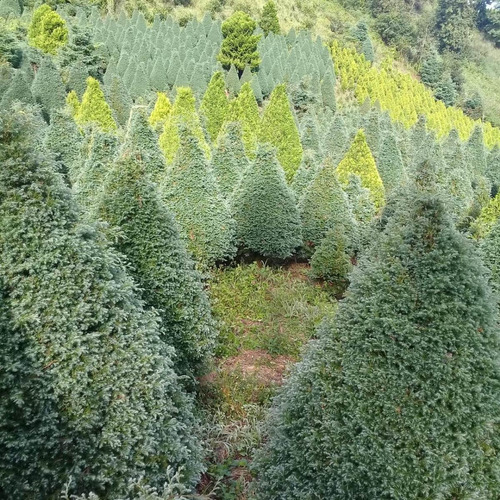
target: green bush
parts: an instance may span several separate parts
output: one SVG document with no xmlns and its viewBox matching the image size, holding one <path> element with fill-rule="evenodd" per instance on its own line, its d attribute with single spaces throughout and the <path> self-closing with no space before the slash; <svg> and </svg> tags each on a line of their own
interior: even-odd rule
<svg viewBox="0 0 500 500">
<path fill-rule="evenodd" d="M 500 495 L 500 473 L 498 467 L 499 440 L 495 422 L 499 413 L 499 343 L 494 299 L 487 283 L 487 273 L 471 244 L 457 232 L 440 199 L 415 184 L 410 198 L 399 205 L 399 215 L 391 219 L 385 231 L 353 274 L 347 296 L 341 303 L 336 317 L 323 325 L 303 362 L 298 364 L 274 404 L 267 427 L 269 435 L 265 447 L 254 462 L 258 473 L 258 498 L 291 500 L 309 498 L 334 499 L 359 498 L 477 498 L 492 500 Z"/>
<path fill-rule="evenodd" d="M 68 31 L 65 20 L 47 4 L 43 4 L 33 12 L 32 19 L 28 29 L 28 40 L 30 45 L 39 49 L 48 54 L 56 54 L 59 48 L 65 45 L 68 40 Z"/>
<path fill-rule="evenodd" d="M 160 327 L 160 337 L 165 344 L 175 348 L 174 366 L 177 373 L 193 377 L 200 374 L 200 369 L 212 353 L 215 342 L 216 330 L 211 315 L 208 299 L 203 289 L 200 275 L 194 268 L 194 263 L 187 251 L 174 218 L 161 199 L 157 186 L 150 181 L 149 172 L 153 169 L 148 163 L 150 159 L 128 142 L 122 149 L 121 155 L 106 179 L 103 194 L 99 201 L 99 215 L 106 221 L 119 230 L 119 239 L 114 243 L 115 248 L 126 256 L 131 265 L 131 274 L 140 287 L 146 306 L 157 311 L 161 320 Z"/>
<path fill-rule="evenodd" d="M 247 13 L 237 11 L 222 24 L 222 28 L 223 40 L 218 59 L 225 69 L 229 69 L 232 64 L 240 71 L 244 71 L 245 66 L 249 65 L 253 69 L 258 67 L 260 63 L 260 57 L 256 47 L 261 35 L 253 35 L 257 24 Z"/>
<path fill-rule="evenodd" d="M 283 170 L 277 161 L 274 148 L 267 146 L 260 146 L 253 164 L 245 173 L 233 199 L 233 215 L 236 222 L 236 233 L 240 246 L 265 257 L 283 259 L 291 256 L 293 252 L 301 243 L 301 231 L 300 220 L 293 193 L 287 185 Z"/>
<path fill-rule="evenodd" d="M 33 139 L 37 134 L 30 113 L 23 111 L 0 116 L 0 249 L 0 318 L 7 321 L 8 332 L 2 331 L 0 383 L 0 485 L 5 498 L 57 498 L 71 477 L 70 492 L 78 494 L 94 491 L 108 498 L 124 495 L 130 478 L 142 476 L 145 484 L 160 487 L 166 480 L 167 466 L 183 470 L 183 483 L 190 487 L 197 481 L 201 468 L 201 454 L 190 402 L 180 389 L 180 382 L 170 366 L 174 352 L 160 341 L 157 315 L 146 312 L 135 294 L 136 285 L 127 275 L 122 257 L 110 249 L 104 237 L 95 226 L 83 224 L 69 190 L 55 169 L 49 155 L 39 150 Z"/>
<path fill-rule="evenodd" d="M 192 133 L 188 127 L 182 126 L 179 132 L 180 144 L 174 162 L 168 171 L 161 185 L 163 198 L 167 205 L 173 212 L 191 251 L 202 268 L 213 267 L 216 263 L 233 257 L 236 250 L 234 239 L 235 224 L 228 206 L 220 193 L 214 175 L 209 166 L 197 139 Z"/>
</svg>

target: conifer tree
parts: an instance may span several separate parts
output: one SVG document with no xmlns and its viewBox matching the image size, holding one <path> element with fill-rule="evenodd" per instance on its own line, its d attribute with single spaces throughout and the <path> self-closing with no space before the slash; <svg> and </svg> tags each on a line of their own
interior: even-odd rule
<svg viewBox="0 0 500 500">
<path fill-rule="evenodd" d="M 146 312 L 135 294 L 136 286 L 126 273 L 122 257 L 112 250 L 94 225 L 82 225 L 70 192 L 47 155 L 32 143 L 36 133 L 29 112 L 2 114 L 0 121 L 0 247 L 1 318 L 7 314 L 8 332 L 2 331 L 0 382 L 0 485 L 5 498 L 56 498 L 72 476 L 69 493 L 81 494 L 93 491 L 107 498 L 125 495 L 130 477 L 142 476 L 144 484 L 159 487 L 167 481 L 167 465 L 182 471 L 182 483 L 189 487 L 195 483 L 201 470 L 200 454 L 190 402 L 180 389 L 180 382 L 170 366 L 174 351 L 160 341 L 156 314 Z"/>
<path fill-rule="evenodd" d="M 307 188 L 314 178 L 321 165 L 316 154 L 311 150 L 304 150 L 302 161 L 290 185 L 295 194 L 297 200 L 301 200 L 300 199 Z"/>
<path fill-rule="evenodd" d="M 368 36 L 363 40 L 361 48 L 361 53 L 364 55 L 365 59 L 371 63 L 373 63 L 374 59 L 374 50 L 373 45 L 369 36 Z"/>
<path fill-rule="evenodd" d="M 478 218 L 472 223 L 471 230 L 472 234 L 478 239 L 483 238 L 490 232 L 500 216 L 500 195 L 497 194 L 481 211 Z"/>
<path fill-rule="evenodd" d="M 111 110 L 105 99 L 104 95 L 97 80 L 90 76 L 87 80 L 87 87 L 74 120 L 81 126 L 88 124 L 92 124 L 107 132 L 114 131 L 117 127 L 112 115 Z"/>
<path fill-rule="evenodd" d="M 228 71 L 225 76 L 226 86 L 228 90 L 231 97 L 238 95 L 241 86 L 239 78 L 238 73 L 234 65 L 231 65 Z"/>
<path fill-rule="evenodd" d="M 341 232 L 346 235 L 350 243 L 355 239 L 355 226 L 347 196 L 341 186 L 337 177 L 335 167 L 328 158 L 319 169 L 311 183 L 307 187 L 299 203 L 299 210 L 301 218 L 303 239 L 307 247 L 313 247 L 319 245 L 330 229 L 340 228 Z"/>
<path fill-rule="evenodd" d="M 385 193 L 384 186 L 376 165 L 375 161 L 366 141 L 365 135 L 362 129 L 360 129 L 344 158 L 339 164 L 337 170 L 339 179 L 344 185 L 348 183 L 349 174 L 354 174 L 360 177 L 363 187 L 369 189 L 375 206 L 379 209 L 385 204 Z"/>
<path fill-rule="evenodd" d="M 330 283 L 333 287 L 334 294 L 343 295 L 349 284 L 348 276 L 352 269 L 351 259 L 348 253 L 348 243 L 344 234 L 338 229 L 336 230 L 329 230 L 314 253 L 311 259 L 311 275 L 315 278 L 324 280 Z"/>
<path fill-rule="evenodd" d="M 335 113 L 336 109 L 335 82 L 335 77 L 333 71 L 327 71 L 321 82 L 321 93 L 323 105 L 328 108 Z"/>
<path fill-rule="evenodd" d="M 224 127 L 219 136 L 216 149 L 212 153 L 211 166 L 221 193 L 226 200 L 230 201 L 234 191 L 246 171 L 249 167 L 249 163 L 247 159 L 241 137 L 241 124 L 237 122 L 228 122 Z"/>
<path fill-rule="evenodd" d="M 70 91 L 67 96 L 66 99 L 66 104 L 73 118 L 76 118 L 78 112 L 81 104 L 75 91 Z"/>
<path fill-rule="evenodd" d="M 202 99 L 200 107 L 200 113 L 205 116 L 207 130 L 212 141 L 215 142 L 223 123 L 225 121 L 229 105 L 225 91 L 225 82 L 222 72 L 218 71 L 213 74 L 206 91 Z"/>
<path fill-rule="evenodd" d="M 163 91 L 167 88 L 166 75 L 166 70 L 164 66 L 163 60 L 158 56 L 154 62 L 152 70 L 150 76 L 150 81 L 153 88 L 157 91 Z"/>
<path fill-rule="evenodd" d="M 259 136 L 259 140 L 264 143 L 268 143 L 277 148 L 277 157 L 286 173 L 287 180 L 290 181 L 293 177 L 300 164 L 302 157 L 302 148 L 297 127 L 291 111 L 290 104 L 286 92 L 285 85 L 278 85 L 273 91 L 271 95 L 270 100 L 264 112 Z"/>
<path fill-rule="evenodd" d="M 480 243 L 479 247 L 483 261 L 491 273 L 490 282 L 492 289 L 498 294 L 500 291 L 500 219 L 497 219 L 486 236 Z"/>
<path fill-rule="evenodd" d="M 43 59 L 40 67 L 36 73 L 31 88 L 32 93 L 37 103 L 41 105 L 44 117 L 48 122 L 53 111 L 64 107 L 66 94 L 64 85 L 58 71 L 49 57 Z"/>
<path fill-rule="evenodd" d="M 227 121 L 240 121 L 242 128 L 242 138 L 245 148 L 246 153 L 250 159 L 254 157 L 257 145 L 257 140 L 261 124 L 258 105 L 252 90 L 251 85 L 247 82 L 242 86 L 238 96 L 235 100 L 231 101 L 227 115 Z"/>
<path fill-rule="evenodd" d="M 484 175 L 487 170 L 487 163 L 486 152 L 482 127 L 476 125 L 466 145 L 466 161 L 468 162 L 468 166 L 475 175 Z"/>
<path fill-rule="evenodd" d="M 132 99 L 128 91 L 125 87 L 121 79 L 118 75 L 112 75 L 109 85 L 105 85 L 104 89 L 106 101 L 111 109 L 113 117 L 118 124 L 122 127 L 125 127 L 129 118 L 130 112 L 132 105 Z"/>
<path fill-rule="evenodd" d="M 421 66 L 420 71 L 420 76 L 423 83 L 434 89 L 442 79 L 443 75 L 443 64 L 441 59 L 439 55 L 436 50 L 432 50 L 424 59 Z"/>
<path fill-rule="evenodd" d="M 281 30 L 278 18 L 276 5 L 273 0 L 270 0 L 264 5 L 259 25 L 266 37 L 270 33 L 276 34 L 280 34 Z"/>
<path fill-rule="evenodd" d="M 66 109 L 53 112 L 51 122 L 46 134 L 44 143 L 47 150 L 54 154 L 54 158 L 58 165 L 58 171 L 68 175 L 74 171 L 80 158 L 80 152 L 82 141 L 82 137 L 74 121 Z"/>
<path fill-rule="evenodd" d="M 492 185 L 492 196 L 496 196 L 497 193 L 500 189 L 500 147 L 496 146 L 487 156 L 487 166 L 486 175 L 491 183 Z"/>
<path fill-rule="evenodd" d="M 321 143 L 319 135 L 317 118 L 313 111 L 307 111 L 301 120 L 299 129 L 300 133 L 300 140 L 303 150 L 313 150 L 318 157 L 322 157 Z"/>
<path fill-rule="evenodd" d="M 67 88 L 76 92 L 79 98 L 82 97 L 86 87 L 86 80 L 89 75 L 87 67 L 80 61 L 76 61 L 69 69 L 67 84 Z"/>
<path fill-rule="evenodd" d="M 456 87 L 452 79 L 450 74 L 446 74 L 437 84 L 434 89 L 434 94 L 436 98 L 441 101 L 447 106 L 453 106 L 457 99 L 457 92 Z"/>
<path fill-rule="evenodd" d="M 14 102 L 17 101 L 27 104 L 34 104 L 34 99 L 29 85 L 23 71 L 17 70 L 11 80 L 8 87 L 5 92 L 1 97 L 0 102 L 0 107 L 3 109 L 9 109 Z"/>
<path fill-rule="evenodd" d="M 76 200 L 81 208 L 84 218 L 88 220 L 95 220 L 97 217 L 97 202 L 102 191 L 106 177 L 111 169 L 116 157 L 118 146 L 118 142 L 116 136 L 100 131 L 97 127 L 87 131 L 87 136 L 82 149 L 82 158 L 78 164 L 74 164 L 73 168 L 69 172 L 73 190 Z"/>
<path fill-rule="evenodd" d="M 65 20 L 47 4 L 41 4 L 33 13 L 32 19 L 28 29 L 28 40 L 30 45 L 39 49 L 46 53 L 52 54 L 56 54 L 58 49 L 67 43 L 68 39 L 68 31 Z"/>
<path fill-rule="evenodd" d="M 171 111 L 172 107 L 171 103 L 166 93 L 162 92 L 157 92 L 157 99 L 154 107 L 149 118 L 149 124 L 157 131 L 161 130 L 165 124 Z"/>
<path fill-rule="evenodd" d="M 210 157 L 210 148 L 206 142 L 200 120 L 195 108 L 195 98 L 190 88 L 184 87 L 178 87 L 176 97 L 172 109 L 165 123 L 162 134 L 160 135 L 159 142 L 161 148 L 166 158 L 169 163 L 173 161 L 180 144 L 179 131 L 179 126 L 182 124 L 188 128 L 197 139 L 206 156 Z"/>
<path fill-rule="evenodd" d="M 132 275 L 142 290 L 142 295 L 146 305 L 158 311 L 161 320 L 160 329 L 161 338 L 167 344 L 175 347 L 175 366 L 177 373 L 192 377 L 198 375 L 201 366 L 212 353 L 215 341 L 216 332 L 207 296 L 204 291 L 199 273 L 195 271 L 193 262 L 180 238 L 179 229 L 173 216 L 161 199 L 158 187 L 149 180 L 148 173 L 153 170 L 142 150 L 134 149 L 134 144 L 128 141 L 122 149 L 121 156 L 108 176 L 100 202 L 99 216 L 120 230 L 120 237 L 115 244 L 116 249 L 126 256 L 132 267 Z"/>
<path fill-rule="evenodd" d="M 336 165 L 341 161 L 348 149 L 349 143 L 348 135 L 346 125 L 338 113 L 337 113 L 331 123 L 323 140 L 323 149 L 326 156 L 330 157 L 331 161 Z"/>
<path fill-rule="evenodd" d="M 379 153 L 377 163 L 378 170 L 384 186 L 386 193 L 390 193 L 402 183 L 405 177 L 405 169 L 400 151 L 398 147 L 397 142 L 393 134 L 389 132 L 384 134 Z"/>
<path fill-rule="evenodd" d="M 232 64 L 237 70 L 242 71 L 248 64 L 252 69 L 257 68 L 260 63 L 260 58 L 256 47 L 261 35 L 254 35 L 256 24 L 254 20 L 247 14 L 237 10 L 233 15 L 226 20 L 222 25 L 222 31 L 223 39 L 220 51 L 217 57 L 225 69 L 229 69 Z"/>
<path fill-rule="evenodd" d="M 297 210 L 293 193 L 287 185 L 283 170 L 277 161 L 275 149 L 269 146 L 263 145 L 257 149 L 256 157 L 252 165 L 243 176 L 242 180 L 234 196 L 232 205 L 233 215 L 236 222 L 236 234 L 239 245 L 243 248 L 268 258 L 276 258 L 283 259 L 291 256 L 293 252 L 301 243 L 301 228 L 299 214 Z"/>
<path fill-rule="evenodd" d="M 179 146 L 175 160 L 161 184 L 162 197 L 180 225 L 189 249 L 196 258 L 201 268 L 208 268 L 220 261 L 233 257 L 235 253 L 234 238 L 235 225 L 228 206 L 220 193 L 213 173 L 209 168 L 206 158 L 196 136 L 192 133 L 191 128 L 182 124 L 179 131 Z"/>
<path fill-rule="evenodd" d="M 135 106 L 132 110 L 126 133 L 122 147 L 122 156 L 127 151 L 131 151 L 137 160 L 142 162 L 143 168 L 153 182 L 157 182 L 165 175 L 166 169 L 166 165 L 165 158 L 159 146 L 157 137 L 149 125 L 147 115 L 147 108 L 144 106 Z"/>
<path fill-rule="evenodd" d="M 352 276 L 348 295 L 341 303 L 334 319 L 324 324 L 304 360 L 295 369 L 275 403 L 268 426 L 269 436 L 266 446 L 254 462 L 260 475 L 259 499 L 285 498 L 289 500 L 309 498 L 340 499 L 353 498 L 479 498 L 492 500 L 500 494 L 500 481 L 496 451 L 500 445 L 494 423 L 500 410 L 497 392 L 500 380 L 498 359 L 499 345 L 495 308 L 485 269 L 470 243 L 457 232 L 440 199 L 417 185 L 410 190 L 413 194 L 399 212 Z"/>
</svg>

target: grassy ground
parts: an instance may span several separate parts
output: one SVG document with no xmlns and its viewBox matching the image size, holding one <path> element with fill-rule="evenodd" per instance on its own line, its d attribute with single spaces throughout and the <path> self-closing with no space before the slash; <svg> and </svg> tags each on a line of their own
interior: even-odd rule
<svg viewBox="0 0 500 500">
<path fill-rule="evenodd" d="M 205 432 L 208 441 L 207 471 L 199 487 L 201 497 L 222 500 L 247 500 L 251 498 L 251 481 L 250 462 L 253 451 L 260 443 L 262 436 L 262 424 L 269 402 L 290 366 L 300 355 L 302 348 L 314 334 L 316 326 L 325 316 L 335 314 L 336 302 L 325 286 L 309 279 L 307 266 L 303 264 L 294 264 L 286 268 L 259 267 L 256 263 L 215 272 L 209 286 L 214 312 L 220 323 L 220 335 L 216 361 L 212 372 L 201 380 L 201 400 L 208 419 Z"/>
</svg>

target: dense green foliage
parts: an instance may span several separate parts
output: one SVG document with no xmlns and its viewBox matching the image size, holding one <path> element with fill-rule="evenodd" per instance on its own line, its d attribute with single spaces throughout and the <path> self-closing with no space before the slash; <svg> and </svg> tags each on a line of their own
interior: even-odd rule
<svg viewBox="0 0 500 500">
<path fill-rule="evenodd" d="M 215 177 L 209 166 L 197 139 L 187 127 L 181 127 L 180 144 L 173 165 L 168 171 L 162 183 L 162 197 L 175 215 L 190 249 L 202 267 L 211 266 L 218 262 L 231 258 L 235 252 L 234 237 L 235 225 L 228 206 L 219 191 Z"/>
<path fill-rule="evenodd" d="M 237 11 L 222 24 L 222 30 L 223 40 L 218 58 L 222 65 L 228 70 L 232 64 L 240 71 L 244 70 L 245 66 L 249 65 L 252 69 L 257 68 L 260 62 L 260 58 L 257 49 L 257 44 L 261 35 L 253 35 L 257 24 L 249 15 L 241 11 Z"/>
<path fill-rule="evenodd" d="M 291 256 L 293 252 L 301 243 L 301 228 L 299 214 L 296 207 L 293 193 L 287 185 L 283 169 L 277 161 L 275 149 L 268 146 L 261 146 L 257 151 L 256 157 L 251 167 L 245 172 L 232 202 L 234 218 L 236 222 L 236 235 L 240 245 L 246 249 L 268 258 L 285 258 Z"/>
<path fill-rule="evenodd" d="M 200 111 L 204 116 L 206 120 L 206 127 L 212 141 L 215 142 L 223 123 L 225 121 L 229 106 L 225 91 L 225 84 L 223 74 L 219 71 L 213 75 L 201 102 Z"/>
<path fill-rule="evenodd" d="M 266 37 L 270 33 L 279 34 L 281 30 L 277 13 L 276 5 L 273 0 L 270 0 L 264 5 L 259 25 Z"/>
<path fill-rule="evenodd" d="M 100 204 L 100 216 L 120 230 L 120 236 L 114 247 L 127 257 L 132 266 L 132 274 L 143 291 L 142 295 L 147 306 L 158 311 L 161 320 L 160 329 L 161 338 L 167 345 L 175 347 L 175 367 L 179 374 L 198 375 L 199 366 L 212 353 L 215 337 L 215 331 L 208 300 L 203 290 L 200 276 L 194 269 L 194 263 L 188 255 L 184 244 L 180 239 L 179 230 L 176 222 L 161 200 L 157 186 L 152 183 L 149 176 L 153 168 L 148 157 L 132 143 L 127 142 L 122 150 L 120 157 L 107 178 Z M 138 126 L 132 121 L 131 127 Z"/>
<path fill-rule="evenodd" d="M 455 497 L 492 499 L 498 496 L 500 488 L 496 454 L 499 444 L 494 422 L 497 418 L 499 377 L 496 311 L 484 268 L 471 245 L 457 232 L 438 197 L 414 184 L 412 197 L 399 206 L 399 214 L 391 219 L 384 233 L 353 275 L 348 297 L 341 303 L 336 318 L 322 326 L 319 339 L 296 369 L 274 405 L 268 427 L 269 440 L 258 460 L 260 498 L 450 498 Z"/>
<path fill-rule="evenodd" d="M 268 104 L 264 111 L 259 138 L 260 141 L 269 143 L 277 148 L 277 156 L 286 174 L 288 180 L 291 180 L 299 166 L 302 158 L 302 147 L 300 141 L 300 137 L 291 111 L 289 102 L 284 85 L 279 85 L 273 91 Z"/>
<path fill-rule="evenodd" d="M 50 54 L 55 54 L 59 48 L 67 43 L 68 39 L 68 31 L 64 19 L 47 4 L 43 4 L 35 10 L 28 30 L 28 38 L 30 45 Z"/>
<path fill-rule="evenodd" d="M 0 405 L 1 490 L 3 498 L 56 498 L 72 475 L 70 490 L 79 493 L 94 490 L 114 499 L 124 492 L 129 478 L 143 475 L 147 484 L 160 485 L 166 480 L 166 465 L 183 468 L 183 481 L 191 485 L 200 472 L 199 449 L 189 402 L 180 389 L 179 382 L 171 367 L 173 352 L 159 341 L 158 321 L 155 315 L 147 313 L 134 293 L 136 286 L 126 273 L 122 257 L 113 251 L 95 226 L 81 224 L 71 194 L 46 153 L 36 148 L 36 134 L 27 111 L 2 115 L 0 119 L 0 157 L 3 167 L 0 173 L 0 268 L 1 296 L 2 340 L 0 382 L 2 397 Z"/>
</svg>

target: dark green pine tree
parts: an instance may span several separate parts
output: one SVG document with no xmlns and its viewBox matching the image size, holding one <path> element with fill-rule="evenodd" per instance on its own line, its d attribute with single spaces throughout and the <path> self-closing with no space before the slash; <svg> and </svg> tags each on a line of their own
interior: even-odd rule
<svg viewBox="0 0 500 500">
<path fill-rule="evenodd" d="M 67 87 L 69 91 L 74 90 L 81 101 L 82 97 L 86 89 L 86 81 L 89 75 L 87 66 L 81 61 L 78 61 L 69 68 L 68 76 Z"/>
<path fill-rule="evenodd" d="M 330 157 L 331 161 L 336 165 L 340 162 L 345 155 L 350 145 L 350 141 L 348 135 L 347 128 L 341 116 L 337 113 L 331 123 L 327 130 L 327 132 L 323 139 L 323 149 L 326 156 Z"/>
<path fill-rule="evenodd" d="M 436 33 L 442 50 L 448 50 L 456 53 L 460 53 L 466 49 L 470 43 L 471 31 L 473 26 L 474 12 L 473 3 L 466 0 L 439 0 L 436 15 Z"/>
<path fill-rule="evenodd" d="M 239 93 L 241 86 L 240 80 L 236 69 L 234 65 L 231 65 L 230 69 L 225 75 L 226 86 L 228 90 L 231 97 L 235 97 Z"/>
<path fill-rule="evenodd" d="M 221 193 L 226 200 L 231 201 L 235 189 L 238 185 L 243 175 L 249 167 L 249 162 L 246 156 L 242 138 L 241 124 L 238 122 L 229 122 L 224 125 L 218 140 L 217 146 L 213 151 L 211 161 L 211 166 Z"/>
<path fill-rule="evenodd" d="M 400 151 L 396 140 L 393 134 L 389 132 L 386 132 L 382 141 L 377 161 L 377 167 L 383 182 L 386 193 L 389 194 L 403 182 L 405 178 L 405 169 Z"/>
<path fill-rule="evenodd" d="M 343 295 L 349 284 L 349 274 L 353 267 L 350 256 L 348 252 L 348 241 L 344 234 L 337 228 L 337 230 L 329 230 L 311 258 L 311 273 L 312 277 L 327 281 L 332 287 L 332 291 L 337 295 Z"/>
<path fill-rule="evenodd" d="M 437 51 L 434 48 L 424 59 L 420 69 L 420 73 L 421 81 L 425 84 L 434 89 L 442 79 L 444 70 L 442 61 Z"/>
<path fill-rule="evenodd" d="M 342 232 L 347 236 L 350 242 L 355 239 L 355 225 L 347 196 L 341 186 L 337 177 L 335 165 L 327 158 L 324 163 L 319 169 L 314 178 L 304 192 L 299 204 L 299 209 L 301 217 L 303 239 L 307 247 L 313 247 L 319 245 L 330 228 L 335 230 L 337 226 L 341 228 Z"/>
<path fill-rule="evenodd" d="M 229 105 L 225 89 L 225 83 L 223 74 L 220 70 L 213 74 L 206 91 L 202 99 L 200 106 L 200 112 L 205 117 L 206 121 L 207 130 L 213 143 L 216 141 L 227 114 Z"/>
<path fill-rule="evenodd" d="M 118 143 L 116 136 L 96 129 L 87 132 L 86 143 L 82 149 L 82 157 L 77 168 L 70 169 L 70 178 L 75 198 L 83 212 L 85 218 L 91 220 L 95 220 L 97 216 L 96 211 L 96 204 L 102 191 L 106 175 L 108 174 L 111 169 L 117 155 Z"/>
<path fill-rule="evenodd" d="M 468 166 L 475 176 L 486 175 L 487 167 L 486 149 L 484 143 L 484 139 L 482 127 L 476 125 L 466 145 L 466 161 L 468 162 Z"/>
<path fill-rule="evenodd" d="M 136 156 L 137 160 L 141 161 L 152 181 L 159 182 L 166 172 L 166 163 L 165 158 L 160 148 L 157 136 L 151 128 L 148 121 L 148 110 L 146 106 L 136 106 L 132 108 L 122 149 L 122 155 L 125 151 L 129 151 Z"/>
<path fill-rule="evenodd" d="M 494 300 L 487 284 L 487 273 L 470 242 L 457 232 L 440 199 L 420 185 L 414 185 L 409 198 L 399 205 L 399 215 L 390 219 L 385 231 L 352 275 L 348 296 L 341 303 L 335 319 L 323 324 L 318 340 L 294 371 L 275 403 L 268 426 L 269 439 L 254 463 L 260 475 L 258 499 L 356 499 L 477 498 L 492 500 L 500 496 L 499 442 L 496 424 L 500 408 L 499 339 Z"/>
<path fill-rule="evenodd" d="M 31 87 L 31 90 L 36 102 L 40 104 L 46 121 L 50 121 L 50 116 L 53 111 L 65 107 L 66 91 L 58 70 L 53 63 L 51 57 L 45 57 L 42 61 L 40 68 L 36 72 L 34 80 Z"/>
<path fill-rule="evenodd" d="M 276 5 L 273 0 L 270 0 L 264 5 L 259 25 L 266 37 L 270 33 L 276 34 L 280 34 L 281 30 L 278 18 Z"/>
<path fill-rule="evenodd" d="M 167 172 L 161 184 L 162 196 L 167 205 L 173 212 L 182 229 L 182 233 L 188 243 L 189 250 L 193 253 L 202 269 L 206 269 L 221 261 L 232 258 L 236 251 L 234 240 L 235 224 L 227 204 L 220 193 L 215 177 L 208 164 L 204 153 L 200 146 L 198 139 L 194 136 L 189 127 L 182 124 L 179 128 L 179 147 L 172 166 Z"/>
<path fill-rule="evenodd" d="M 23 71 L 17 69 L 12 77 L 6 90 L 0 100 L 0 108 L 6 110 L 10 108 L 12 104 L 16 101 L 26 104 L 34 104 L 34 99 L 31 92 L 29 84 Z"/>
<path fill-rule="evenodd" d="M 447 106 L 453 106 L 457 99 L 457 92 L 455 84 L 451 78 L 450 74 L 446 74 L 437 84 L 434 89 L 434 95 L 437 99 L 442 101 Z"/>
<path fill-rule="evenodd" d="M 188 254 L 185 244 L 180 238 L 179 229 L 172 214 L 161 200 L 157 185 L 150 182 L 149 173 L 152 169 L 142 149 L 135 148 L 134 142 L 126 142 L 122 148 L 120 157 L 107 177 L 103 194 L 99 202 L 99 216 L 119 230 L 119 237 L 115 243 L 115 248 L 126 256 L 131 265 L 132 276 L 141 288 L 145 304 L 158 312 L 161 320 L 160 329 L 161 338 L 166 344 L 175 347 L 174 367 L 178 373 L 192 378 L 200 374 L 200 370 L 211 355 L 215 344 L 216 330 L 211 314 L 208 298 L 203 288 L 200 274 L 194 269 L 194 262 Z"/>
<path fill-rule="evenodd" d="M 80 160 L 80 156 L 82 144 L 82 136 L 77 127 L 72 117 L 67 110 L 53 111 L 50 125 L 46 133 L 44 145 L 46 149 L 52 153 L 57 164 L 57 170 L 69 178 L 74 174 Z"/>
<path fill-rule="evenodd" d="M 492 184 L 492 189 L 491 196 L 494 198 L 500 189 L 500 147 L 496 146 L 490 151 L 487 157 L 487 165 L 486 176 Z"/>
<path fill-rule="evenodd" d="M 135 294 L 136 285 L 126 273 L 122 258 L 110 248 L 95 226 L 82 224 L 71 194 L 46 153 L 38 151 L 32 140 L 36 135 L 29 112 L 1 115 L 0 129 L 0 317 L 8 322 L 8 331 L 1 331 L 0 370 L 0 492 L 3 498 L 57 498 L 71 477 L 69 493 L 81 494 L 93 491 L 105 498 L 125 497 L 129 478 L 142 476 L 145 484 L 160 488 L 167 480 L 167 465 L 182 471 L 182 482 L 189 486 L 197 481 L 201 468 L 201 455 L 190 402 L 180 389 L 180 382 L 172 369 L 173 350 L 160 341 L 156 315 L 146 312 Z"/>
<path fill-rule="evenodd" d="M 297 210 L 293 193 L 287 185 L 283 169 L 276 159 L 276 150 L 268 145 L 260 145 L 257 150 L 256 157 L 252 165 L 245 174 L 234 196 L 232 206 L 234 218 L 236 222 L 236 231 L 237 239 L 241 248 L 245 249 L 267 258 L 274 258 L 283 259 L 289 257 L 302 242 L 300 218 Z"/>
<path fill-rule="evenodd" d="M 306 149 L 304 152 L 301 164 L 290 185 L 295 194 L 297 200 L 301 200 L 300 199 L 307 188 L 314 178 L 321 165 L 316 154 L 311 150 Z"/>
<path fill-rule="evenodd" d="M 113 75 L 109 84 L 104 87 L 105 98 L 111 109 L 114 119 L 120 126 L 125 127 L 128 121 L 132 104 L 132 99 L 121 78 L 117 75 Z"/>
</svg>

